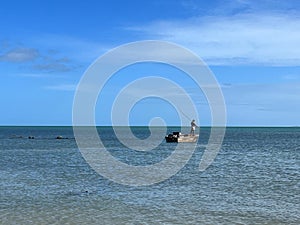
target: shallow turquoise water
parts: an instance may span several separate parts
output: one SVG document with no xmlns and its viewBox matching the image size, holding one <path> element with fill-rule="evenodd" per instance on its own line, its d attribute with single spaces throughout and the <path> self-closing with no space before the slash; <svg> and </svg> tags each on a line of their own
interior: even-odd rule
<svg viewBox="0 0 300 225">
<path fill-rule="evenodd" d="M 0 224 L 164 224 L 300 224 L 300 128 L 227 128 L 226 135 L 220 152 L 212 165 L 204 172 L 198 172 L 198 165 L 208 140 L 210 129 L 206 128 L 201 129 L 200 137 L 195 153 L 185 167 L 178 174 L 163 182 L 155 185 L 143 187 L 133 187 L 117 184 L 99 175 L 86 163 L 77 147 L 71 127 L 0 127 Z M 99 128 L 99 135 L 113 156 L 127 163 L 145 165 L 158 162 L 171 154 L 177 144 L 163 143 L 155 150 L 148 152 L 141 152 L 131 151 L 119 143 L 110 127 Z M 133 132 L 141 138 L 149 136 L 149 130 L 144 127 L 134 127 Z M 59 135 L 68 138 L 60 140 L 54 138 Z M 32 135 L 36 139 L 27 139 Z M 173 130 L 178 128 L 168 128 Z"/>
</svg>

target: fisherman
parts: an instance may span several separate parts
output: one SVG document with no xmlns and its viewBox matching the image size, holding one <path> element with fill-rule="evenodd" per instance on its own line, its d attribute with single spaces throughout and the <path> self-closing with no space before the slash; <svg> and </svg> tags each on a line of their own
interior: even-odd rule
<svg viewBox="0 0 300 225">
<path fill-rule="evenodd" d="M 199 126 L 196 125 L 194 118 L 191 123 L 191 128 L 190 135 L 193 135 L 194 137 L 195 133 L 195 128 Z"/>
</svg>

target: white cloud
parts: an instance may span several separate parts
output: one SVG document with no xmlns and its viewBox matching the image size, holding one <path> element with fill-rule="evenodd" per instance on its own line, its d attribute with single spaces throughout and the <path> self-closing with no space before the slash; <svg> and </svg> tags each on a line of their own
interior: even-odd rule
<svg viewBox="0 0 300 225">
<path fill-rule="evenodd" d="M 55 85 L 43 87 L 46 89 L 50 90 L 63 91 L 75 91 L 77 86 L 78 85 L 70 84 L 58 84 L 60 85 Z"/>
<path fill-rule="evenodd" d="M 70 60 L 76 61 L 82 63 L 90 62 L 90 63 L 102 54 L 111 49 L 111 46 L 107 46 L 100 43 L 89 40 L 82 39 L 70 36 L 65 35 L 49 34 L 44 34 L 35 39 L 30 40 L 36 45 L 40 46 L 48 51 L 51 50 L 50 52 L 58 56 L 62 52 L 67 53 L 69 61 Z"/>
<path fill-rule="evenodd" d="M 37 50 L 32 48 L 16 48 L 14 49 L 9 51 L 1 55 L 0 56 L 0 61 L 13 62 L 26 62 L 31 61 L 37 58 L 39 55 Z"/>
<path fill-rule="evenodd" d="M 63 56 L 57 51 L 51 49 L 46 51 L 43 46 L 38 48 L 22 47 L 18 47 L 12 48 L 1 54 L 0 55 L 0 62 L 6 62 L 26 65 L 27 66 L 37 71 L 46 72 L 68 72 L 75 69 L 80 67 L 72 61 L 69 57 Z"/>
<path fill-rule="evenodd" d="M 18 73 L 20 74 L 16 74 L 16 76 L 24 77 L 35 78 L 41 78 L 50 77 L 49 74 L 39 73 Z"/>
<path fill-rule="evenodd" d="M 205 60 L 208 64 L 213 65 L 223 64 L 227 65 L 238 64 L 251 64 L 285 66 L 300 65 L 300 53 L 298 47 L 300 44 L 300 17 L 294 15 L 272 14 L 240 14 L 232 16 L 191 18 L 187 20 L 165 21 L 159 21 L 140 27 L 131 27 L 130 29 L 140 32 L 151 38 L 161 39 L 178 43 L 189 48 Z"/>
<path fill-rule="evenodd" d="M 33 68 L 39 71 L 54 72 L 67 72 L 71 70 L 72 68 L 68 65 L 63 63 L 55 62 L 48 62 L 39 64 L 33 66 Z"/>
</svg>

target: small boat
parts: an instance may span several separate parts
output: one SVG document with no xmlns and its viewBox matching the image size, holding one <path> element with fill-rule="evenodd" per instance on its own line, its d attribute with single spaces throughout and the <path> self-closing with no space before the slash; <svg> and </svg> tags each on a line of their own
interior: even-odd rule
<svg viewBox="0 0 300 225">
<path fill-rule="evenodd" d="M 174 132 L 171 134 L 169 134 L 165 136 L 166 142 L 175 142 L 179 143 L 184 142 L 191 142 L 193 143 L 197 141 L 199 136 L 199 135 L 182 134 L 179 132 Z"/>
</svg>

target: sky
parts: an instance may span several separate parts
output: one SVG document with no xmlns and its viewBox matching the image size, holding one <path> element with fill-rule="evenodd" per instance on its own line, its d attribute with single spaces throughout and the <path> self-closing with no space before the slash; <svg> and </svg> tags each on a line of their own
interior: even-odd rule
<svg viewBox="0 0 300 225">
<path fill-rule="evenodd" d="M 221 87 L 226 105 L 228 126 L 300 126 L 300 2 L 289 0 L 285 1 L 273 0 L 224 0 L 201 1 L 193 0 L 162 0 L 140 1 L 135 0 L 121 1 L 114 0 L 106 1 L 32 1 L 10 1 L 1 1 L 0 17 L 0 125 L 72 125 L 72 109 L 75 90 L 84 73 L 96 59 L 110 50 L 126 43 L 147 40 L 159 40 L 172 42 L 187 48 L 199 56 L 212 71 Z M 195 85 L 177 70 L 160 65 L 138 65 L 132 68 L 126 68 L 110 79 L 98 98 L 95 115 L 96 125 L 111 125 L 110 113 L 113 102 L 121 88 L 132 80 L 152 75 L 161 75 L 168 78 L 173 77 L 192 96 L 201 117 L 199 124 L 210 125 L 211 117 L 208 105 L 200 91 L 195 89 Z M 178 117 L 171 105 L 160 99 L 150 98 L 140 101 L 132 110 L 130 117 L 130 125 L 147 125 L 152 117 L 162 116 L 169 125 L 178 125 Z"/>
</svg>

